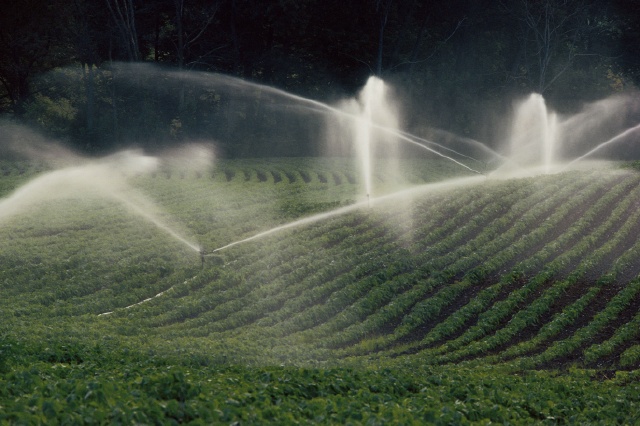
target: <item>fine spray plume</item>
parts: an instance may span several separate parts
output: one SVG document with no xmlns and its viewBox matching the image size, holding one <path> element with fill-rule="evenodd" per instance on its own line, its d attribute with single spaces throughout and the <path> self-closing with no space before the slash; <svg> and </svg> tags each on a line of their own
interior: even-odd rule
<svg viewBox="0 0 640 426">
<path fill-rule="evenodd" d="M 616 143 L 640 130 L 638 123 L 625 129 L 628 123 L 639 119 L 638 114 L 630 114 L 624 123 L 619 120 L 620 112 L 630 104 L 637 105 L 637 97 L 629 96 L 614 97 L 586 107 L 582 113 L 563 116 L 547 106 L 547 102 L 542 95 L 535 93 L 515 104 L 506 146 L 501 150 L 494 149 L 475 139 L 457 136 L 444 130 L 432 129 L 431 133 L 435 136 L 447 138 L 474 149 L 469 151 L 489 156 L 489 161 L 503 164 L 490 174 L 494 178 L 503 178 L 557 173 L 565 167 L 583 159 L 605 146 Z M 328 155 L 336 151 L 355 153 L 364 182 L 365 201 L 331 211 L 300 219 L 225 245 L 202 255 L 210 256 L 225 249 L 271 235 L 282 230 L 305 225 L 364 207 L 371 207 L 373 199 L 372 163 L 373 145 L 403 143 L 423 149 L 480 176 L 447 180 L 438 183 L 428 184 L 378 197 L 379 201 L 396 200 L 421 193 L 477 184 L 486 179 L 484 174 L 469 165 L 484 162 L 462 152 L 462 148 L 453 149 L 441 144 L 398 129 L 397 112 L 389 106 L 384 81 L 372 76 L 360 93 L 354 98 L 343 101 L 335 106 L 328 106 L 312 100 L 300 101 L 307 108 L 324 114 L 327 122 L 326 138 L 338 146 L 329 147 Z M 572 147 L 565 146 L 575 128 L 584 125 L 586 120 L 599 129 L 605 128 L 617 135 L 604 142 L 598 143 L 596 137 L 588 138 Z M 597 146 L 581 155 L 577 154 L 588 149 L 588 144 Z M 605 108 L 606 114 L 592 112 L 601 108 Z M 353 144 L 345 150 L 344 143 Z"/>
<path fill-rule="evenodd" d="M 489 174 L 496 179 L 557 173 L 573 163 L 597 156 L 612 147 L 620 147 L 637 137 L 640 121 L 637 106 L 632 114 L 627 111 L 624 123 L 616 122 L 625 105 L 637 105 L 637 95 L 614 97 L 584 108 L 582 112 L 570 114 L 557 112 L 544 96 L 534 93 L 515 102 L 512 113 L 500 118 L 501 128 L 486 135 L 494 140 L 489 145 L 473 138 L 434 128 L 427 134 L 418 135 L 401 127 L 400 110 L 403 101 L 394 98 L 392 87 L 386 81 L 374 76 L 370 77 L 359 93 L 343 102 L 330 104 L 291 93 L 281 89 L 221 74 L 194 71 L 186 72 L 165 69 L 148 64 L 117 64 L 112 67 L 124 89 L 129 87 L 155 91 L 157 80 L 177 88 L 186 85 L 200 94 L 200 99 L 211 99 L 216 108 L 207 117 L 206 131 L 199 132 L 217 140 L 222 150 L 247 155 L 273 154 L 275 148 L 283 156 L 299 156 L 300 141 L 308 140 L 316 154 L 320 144 L 316 136 L 324 131 L 331 144 L 339 146 L 338 153 L 347 152 L 361 174 L 360 189 L 361 198 L 348 208 L 342 208 L 275 227 L 217 248 L 204 250 L 193 243 L 192 247 L 204 259 L 225 248 L 268 235 L 274 232 L 359 208 L 376 205 L 381 198 L 394 195 L 375 187 L 375 176 L 379 169 L 375 161 L 383 157 L 390 167 L 383 172 L 392 175 L 399 147 L 417 149 L 430 158 L 437 158 L 444 161 L 462 176 L 473 176 L 446 180 L 441 184 L 469 185 L 485 180 Z M 257 109 L 279 116 L 277 120 L 261 120 L 259 115 L 246 113 Z M 600 131 L 583 133 L 596 136 L 581 139 L 572 137 L 590 125 Z M 478 164 L 495 168 L 493 172 L 485 174 Z M 599 108 L 605 108 L 606 114 L 592 113 Z M 329 148 L 324 154 L 336 156 Z M 500 139 L 503 127 L 508 130 Z"/>
<path fill-rule="evenodd" d="M 25 126 L 6 121 L 0 121 L 0 159 L 24 159 L 37 162 L 48 168 L 60 168 L 70 166 L 83 161 L 83 157 L 74 153 L 60 144 L 48 139 L 41 134 Z"/>
<path fill-rule="evenodd" d="M 418 135 L 401 128 L 400 109 L 402 99 L 396 99 L 393 88 L 384 80 L 375 76 L 370 77 L 358 94 L 341 102 L 330 104 L 291 93 L 281 89 L 221 74 L 195 71 L 186 72 L 170 70 L 148 64 L 116 64 L 112 66 L 120 84 L 153 91 L 155 82 L 160 81 L 177 86 L 188 85 L 201 93 L 220 99 L 224 106 L 224 120 L 215 123 L 207 131 L 224 146 L 233 145 L 239 138 L 244 142 L 242 148 L 254 153 L 265 146 L 272 147 L 269 142 L 287 140 L 278 133 L 296 127 L 297 135 L 287 135 L 289 139 L 318 141 L 311 136 L 326 131 L 325 154 L 333 156 L 338 152 L 356 156 L 363 179 L 362 198 L 368 194 L 374 200 L 372 158 L 382 154 L 392 165 L 396 159 L 393 154 L 399 145 L 416 148 L 450 162 L 462 171 L 483 175 L 477 163 L 490 164 L 497 169 L 490 174 L 495 178 L 516 175 L 557 173 L 566 163 L 594 158 L 606 152 L 623 151 L 623 146 L 635 138 L 640 118 L 637 92 L 613 96 L 587 105 L 581 111 L 570 113 L 556 111 L 541 94 L 533 93 L 514 103 L 512 114 L 498 117 L 508 131 L 500 138 L 495 130 L 486 135 L 492 143 L 485 143 L 475 139 L 431 127 L 428 135 Z M 252 122 L 248 117 L 233 113 L 237 108 L 257 103 L 273 112 L 275 107 L 286 108 L 296 118 L 281 117 L 289 125 L 271 129 Z M 296 155 L 297 144 L 287 144 L 285 156 Z M 255 143 L 256 137 L 266 143 Z M 393 174 L 393 170 L 384 171 Z"/>
<path fill-rule="evenodd" d="M 586 160 L 604 159 L 609 160 L 636 158 L 640 153 L 640 147 L 637 143 L 640 129 L 640 104 L 637 93 L 613 96 L 602 100 L 587 104 L 578 112 L 561 114 L 553 110 L 542 95 L 534 93 L 514 104 L 511 126 L 504 143 L 505 160 L 500 167 L 489 174 L 493 177 L 507 178 L 511 177 L 558 173 L 575 167 Z"/>
<path fill-rule="evenodd" d="M 392 161 L 397 160 L 398 145 L 415 147 L 448 161 L 469 172 L 481 175 L 482 173 L 452 155 L 448 155 L 446 147 L 434 141 L 427 141 L 409 133 L 399 129 L 399 110 L 391 89 L 383 80 L 375 76 L 370 77 L 361 91 L 355 98 L 333 105 L 291 93 L 281 89 L 221 74 L 194 71 L 186 72 L 172 71 L 146 64 L 115 64 L 119 79 L 134 87 L 150 88 L 154 81 L 161 81 L 192 85 L 200 91 L 214 93 L 218 96 L 225 96 L 229 98 L 228 105 L 254 103 L 260 98 L 268 108 L 286 103 L 298 117 L 302 113 L 315 112 L 316 120 L 306 120 L 302 130 L 307 133 L 294 135 L 300 138 L 317 134 L 317 127 L 341 126 L 339 139 L 350 146 L 355 151 L 361 172 L 364 176 L 364 194 L 369 193 L 374 196 L 366 187 L 372 187 L 371 156 L 383 155 Z M 254 126 L 246 120 L 240 124 L 236 123 L 237 117 L 231 119 L 227 118 L 218 128 L 224 130 L 219 136 L 224 140 L 224 132 L 228 133 L 230 127 L 237 129 L 247 128 L 270 140 L 276 137 L 267 135 L 263 128 Z M 350 131 L 343 131 L 344 126 L 350 127 Z M 139 75 L 144 75 L 149 78 L 140 79 Z M 287 156 L 295 154 L 289 150 Z M 386 172 L 393 174 L 392 169 Z"/>
<path fill-rule="evenodd" d="M 215 144 L 211 141 L 192 141 L 182 145 L 164 150 L 160 155 L 163 164 L 172 169 L 177 170 L 182 177 L 187 173 L 195 174 L 197 178 L 210 174 L 215 157 L 213 147 Z M 201 269 L 204 269 L 205 263 L 205 258 L 208 254 L 204 247 L 198 246 L 197 250 L 199 254 L 201 262 Z M 215 257 L 216 264 L 219 261 L 219 257 Z"/>
<path fill-rule="evenodd" d="M 211 171 L 212 166 L 215 157 L 211 141 L 192 141 L 176 147 L 169 148 L 164 150 L 159 154 L 162 164 L 172 169 L 178 170 L 181 174 L 192 173 L 199 177 L 203 176 Z"/>
<path fill-rule="evenodd" d="M 640 153 L 640 95 L 636 92 L 629 94 L 620 94 L 585 105 L 581 111 L 569 117 L 561 124 L 565 137 L 563 142 L 565 159 L 562 171 L 571 168 L 586 160 L 607 159 L 627 160 L 638 157 Z"/>
<path fill-rule="evenodd" d="M 137 150 L 129 150 L 99 159 L 85 158 L 25 128 L 14 125 L 0 148 L 46 163 L 51 171 L 40 175 L 0 201 L 0 223 L 18 214 L 30 211 L 44 200 L 81 196 L 99 197 L 116 201 L 135 215 L 155 225 L 158 229 L 192 250 L 199 256 L 202 270 L 207 264 L 224 263 L 223 252 L 233 247 L 351 212 L 408 202 L 421 195 L 484 184 L 487 180 L 486 165 L 497 168 L 490 175 L 496 179 L 556 173 L 587 158 L 595 157 L 614 147 L 627 146 L 638 137 L 640 126 L 638 99 L 634 95 L 614 97 L 585 106 L 581 111 L 571 114 L 557 112 L 541 94 L 531 94 L 515 103 L 512 114 L 495 114 L 506 131 L 492 129 L 485 137 L 493 142 L 486 144 L 476 139 L 429 126 L 428 120 L 410 128 L 404 128 L 401 112 L 402 99 L 397 98 L 391 85 L 375 75 L 369 78 L 358 93 L 343 101 L 330 104 L 298 95 L 273 87 L 215 73 L 174 71 L 146 64 L 116 64 L 113 69 L 118 90 L 141 89 L 158 95 L 157 82 L 162 80 L 164 89 L 189 87 L 202 103 L 199 107 L 205 114 L 192 121 L 199 123 L 197 129 L 176 119 L 174 136 L 181 141 L 186 135 L 205 136 L 216 140 L 195 141 L 148 156 Z M 129 184 L 128 177 L 151 172 L 166 167 L 170 173 L 175 170 L 205 175 L 214 159 L 213 146 L 223 154 L 241 155 L 299 156 L 300 141 L 307 141 L 314 151 L 301 151 L 306 155 L 343 156 L 349 159 L 362 176 L 356 182 L 359 198 L 350 204 L 245 234 L 228 236 L 215 247 L 203 247 L 155 204 Z M 440 160 L 454 176 L 407 187 L 380 188 L 377 177 L 399 175 L 402 155 L 414 155 L 416 151 L 425 158 Z M 318 140 L 318 135 L 325 134 L 326 141 Z"/>
<path fill-rule="evenodd" d="M 133 214 L 155 225 L 157 228 L 198 253 L 201 247 L 175 225 L 167 223 L 167 216 L 156 204 L 126 182 L 128 177 L 153 172 L 159 165 L 159 158 L 145 155 L 140 150 L 126 150 L 102 158 L 94 159 L 83 157 L 53 141 L 49 141 L 24 127 L 12 125 L 0 128 L 3 138 L 2 150 L 18 156 L 46 162 L 47 166 L 54 169 L 41 174 L 18 188 L 6 198 L 0 200 L 0 224 L 17 215 L 33 212 L 46 201 L 68 199 L 81 197 L 88 198 L 94 197 L 111 200 L 120 204 Z M 15 140 L 22 140 L 17 150 Z M 7 139 L 10 143 L 4 144 Z"/>
<path fill-rule="evenodd" d="M 391 89 L 382 79 L 372 75 L 356 97 L 344 100 L 337 104 L 335 113 L 327 120 L 327 155 L 345 151 L 355 153 L 364 185 L 363 189 L 368 205 L 371 206 L 374 196 L 373 178 L 376 159 L 385 158 L 385 174 L 398 178 L 401 174 L 401 166 L 399 160 L 402 152 L 401 147 L 413 147 L 451 162 L 470 173 L 483 174 L 468 165 L 478 160 L 438 143 L 415 135 L 400 129 L 400 109 Z M 345 148 L 345 143 L 353 146 Z"/>
</svg>

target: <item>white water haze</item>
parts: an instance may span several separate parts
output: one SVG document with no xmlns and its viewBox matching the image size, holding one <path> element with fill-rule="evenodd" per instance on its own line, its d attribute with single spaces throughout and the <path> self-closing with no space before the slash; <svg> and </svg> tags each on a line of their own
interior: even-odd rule
<svg viewBox="0 0 640 426">
<path fill-rule="evenodd" d="M 131 213 L 155 225 L 157 228 L 195 251 L 199 251 L 200 247 L 185 231 L 168 219 L 168 215 L 155 203 L 128 183 L 128 177 L 152 172 L 160 166 L 160 160 L 156 157 L 144 155 L 140 150 L 127 150 L 99 159 L 84 158 L 50 141 L 46 144 L 49 149 L 39 150 L 40 145 L 32 146 L 25 140 L 16 152 L 44 160 L 49 164 L 67 164 L 64 167 L 43 173 L 18 188 L 7 197 L 0 200 L 0 223 L 22 214 L 38 214 L 38 208 L 48 201 L 81 198 L 85 199 L 98 198 L 112 200 L 123 206 Z M 175 157 L 181 161 L 186 161 L 190 158 L 195 158 L 198 162 L 211 160 L 211 156 L 203 158 L 203 147 L 183 147 L 183 155 Z M 3 132 L 21 130 L 20 128 L 3 129 Z M 39 214 L 47 215 L 42 210 Z"/>
<path fill-rule="evenodd" d="M 340 215 L 356 211 L 360 209 L 370 208 L 370 204 L 366 201 L 358 202 L 326 212 L 313 215 L 277 226 L 249 237 L 233 242 L 217 248 L 209 252 L 205 256 L 213 256 L 222 251 L 237 245 L 260 239 L 285 230 L 315 223 Z M 458 187 L 475 185 L 485 181 L 485 177 L 481 176 L 474 176 L 465 178 L 449 179 L 444 181 L 420 185 L 381 196 L 376 199 L 379 202 L 396 202 L 411 198 L 421 194 L 432 193 L 439 191 L 457 188 Z"/>
<path fill-rule="evenodd" d="M 362 170 L 364 184 L 367 197 L 373 197 L 372 166 L 373 156 L 383 156 L 388 159 L 397 159 L 398 152 L 397 145 L 397 140 L 394 134 L 380 131 L 380 127 L 392 129 L 398 129 L 398 113 L 391 103 L 388 94 L 389 89 L 382 80 L 376 77 L 370 77 L 359 95 L 358 102 L 360 110 L 359 119 L 354 121 L 355 129 L 355 139 L 356 149 Z M 388 174 L 397 176 L 398 170 L 397 161 L 386 164 Z"/>
<path fill-rule="evenodd" d="M 373 163 L 376 145 L 393 146 L 399 141 L 414 145 L 455 163 L 471 172 L 482 174 L 458 160 L 442 153 L 447 152 L 464 159 L 477 162 L 481 161 L 443 145 L 412 134 L 399 129 L 399 119 L 397 110 L 389 100 L 385 83 L 377 77 L 370 77 L 362 90 L 356 97 L 341 102 L 334 108 L 311 100 L 319 110 L 328 109 L 326 137 L 329 155 L 333 151 L 354 153 L 361 170 L 364 190 L 368 200 L 323 213 L 310 216 L 260 232 L 252 236 L 229 243 L 210 252 L 211 255 L 236 245 L 259 239 L 290 228 L 309 224 L 371 205 L 369 197 L 373 197 Z M 599 107 L 608 105 L 607 114 L 599 114 L 596 119 L 591 112 L 594 106 L 587 106 L 583 112 L 565 118 L 562 123 L 558 113 L 548 109 L 543 95 L 534 93 L 516 105 L 512 119 L 511 131 L 508 136 L 508 149 L 501 153 L 478 141 L 468 138 L 451 135 L 450 137 L 489 155 L 492 161 L 502 161 L 503 165 L 493 177 L 526 176 L 533 172 L 547 174 L 563 170 L 560 166 L 567 163 L 561 157 L 561 146 L 565 132 L 585 121 L 598 122 L 595 126 L 606 126 L 618 116 L 615 111 L 621 108 L 620 98 L 600 102 Z M 426 191 L 475 184 L 482 181 L 483 177 L 452 179 L 416 187 L 412 190 L 394 192 L 379 199 L 396 199 Z M 639 129 L 640 125 L 623 131 L 570 163 L 579 161 L 606 145 L 614 143 Z M 383 155 L 397 159 L 397 152 L 387 149 Z M 386 176 L 394 171 L 385 170 Z M 449 133 L 437 130 L 433 133 Z M 344 144 L 351 148 L 344 150 Z"/>
<path fill-rule="evenodd" d="M 376 159 L 384 159 L 384 173 L 387 178 L 393 180 L 400 177 L 400 145 L 412 146 L 450 161 L 467 170 L 477 174 L 481 173 L 462 162 L 477 161 L 471 157 L 440 144 L 412 134 L 400 129 L 400 113 L 387 84 L 379 78 L 372 75 L 355 98 L 344 100 L 336 106 L 341 113 L 333 114 L 327 122 L 327 142 L 329 153 L 334 151 L 355 153 L 363 184 L 363 189 L 369 203 L 375 195 L 374 180 Z M 455 157 L 463 159 L 458 161 Z"/>
<path fill-rule="evenodd" d="M 375 158 L 384 157 L 386 169 L 381 171 L 386 177 L 399 173 L 399 146 L 418 150 L 429 157 L 443 159 L 463 174 L 487 172 L 486 163 L 497 168 L 494 177 L 511 176 L 530 172 L 547 174 L 562 170 L 564 166 L 600 154 L 611 146 L 632 146 L 637 141 L 640 118 L 637 95 L 617 96 L 588 105 L 580 112 L 564 116 L 550 108 L 542 95 L 533 94 L 517 103 L 511 116 L 502 118 L 511 130 L 506 136 L 488 144 L 441 129 L 432 129 L 428 134 L 416 135 L 403 128 L 399 107 L 403 100 L 394 98 L 392 88 L 380 78 L 371 76 L 357 95 L 336 104 L 330 104 L 290 93 L 284 90 L 216 73 L 171 71 L 146 64 L 122 64 L 117 66 L 118 80 L 135 89 L 155 90 L 158 81 L 171 85 L 190 85 L 190 90 L 216 98 L 226 120 L 212 122 L 209 130 L 227 138 L 220 145 L 249 146 L 256 140 L 279 141 L 278 131 L 289 128 L 304 129 L 295 136 L 318 148 L 325 143 L 320 134 L 340 148 L 335 151 L 353 158 L 362 175 L 362 190 L 367 197 L 376 198 L 375 178 L 376 171 Z M 195 251 L 201 248 L 188 233 L 173 224 L 157 205 L 131 186 L 127 177 L 161 168 L 162 164 L 204 174 L 213 160 L 213 153 L 208 142 L 178 147 L 151 158 L 138 151 L 127 151 L 100 159 L 84 158 L 51 142 L 26 128 L 14 125 L 0 126 L 0 153 L 7 151 L 46 163 L 53 171 L 40 175 L 0 201 L 0 222 L 32 210 L 45 200 L 63 198 L 95 196 L 114 200 Z M 258 125 L 252 122 L 259 115 L 241 114 L 233 109 L 242 101 L 260 105 L 256 108 L 284 111 L 271 129 L 267 120 Z M 291 225 L 282 225 L 258 234 L 265 236 L 300 222 L 295 220 Z M 248 131 L 251 138 L 239 139 L 236 132 L 244 129 Z M 429 128 L 427 116 L 421 128 Z M 330 146 L 325 155 L 335 155 Z M 339 214 L 349 208 L 326 213 Z"/>
<path fill-rule="evenodd" d="M 490 174 L 497 176 L 519 176 L 535 174 L 548 174 L 566 170 L 584 159 L 597 157 L 597 153 L 603 153 L 605 147 L 616 147 L 618 154 L 608 157 L 612 159 L 630 159 L 631 156 L 640 154 L 640 141 L 637 136 L 638 124 L 640 117 L 638 110 L 639 99 L 631 95 L 618 95 L 586 105 L 583 110 L 575 114 L 563 115 L 549 109 L 542 95 L 534 93 L 515 105 L 511 121 L 511 127 L 506 139 L 506 161 Z M 608 159 L 606 154 L 600 159 Z"/>
<path fill-rule="evenodd" d="M 510 159 L 521 167 L 530 166 L 542 166 L 544 173 L 549 173 L 554 163 L 554 157 L 556 150 L 556 145 L 559 139 L 557 121 L 557 115 L 547 109 L 546 103 L 542 95 L 534 93 L 518 106 L 514 121 L 510 139 L 511 139 Z"/>
<path fill-rule="evenodd" d="M 210 171 L 215 158 L 211 145 L 208 141 L 195 141 L 164 150 L 159 154 L 162 164 L 172 168 L 202 175 Z"/>
<path fill-rule="evenodd" d="M 23 158 L 40 163 L 44 164 L 51 168 L 57 168 L 70 166 L 83 161 L 83 157 L 46 138 L 39 133 L 25 126 L 9 122 L 0 121 L 0 159 L 9 158 Z"/>
</svg>

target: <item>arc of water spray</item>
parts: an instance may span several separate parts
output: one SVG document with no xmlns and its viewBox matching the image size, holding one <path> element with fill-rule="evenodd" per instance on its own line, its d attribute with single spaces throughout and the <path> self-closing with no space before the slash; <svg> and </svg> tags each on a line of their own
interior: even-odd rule
<svg viewBox="0 0 640 426">
<path fill-rule="evenodd" d="M 391 134 L 404 141 L 419 147 L 457 164 L 467 169 L 472 172 L 481 175 L 485 174 L 472 168 L 446 155 L 427 146 L 419 141 L 436 145 L 440 148 L 450 151 L 456 154 L 478 162 L 481 161 L 474 158 L 458 152 L 452 149 L 446 147 L 438 143 L 421 138 L 410 133 L 371 122 L 370 126 L 374 128 Z M 354 114 L 349 113 L 319 102 L 303 98 L 301 98 L 307 101 L 316 103 L 323 107 L 322 110 L 314 108 L 308 108 L 313 111 L 321 111 L 325 110 L 354 120 L 360 120 L 361 118 Z M 487 147 L 484 147 L 500 158 L 505 158 Z"/>
<path fill-rule="evenodd" d="M 228 244 L 203 254 L 204 257 L 213 256 L 219 252 L 237 245 L 256 240 L 276 233 L 284 230 L 317 222 L 326 219 L 368 207 L 368 201 L 359 202 L 327 212 L 317 214 L 278 226 L 243 239 Z M 484 181 L 484 178 L 479 176 L 468 177 L 421 185 L 416 187 L 399 191 L 376 198 L 379 201 L 383 201 L 412 196 L 424 192 L 437 190 L 449 187 L 453 187 L 469 185 Z"/>
<path fill-rule="evenodd" d="M 245 87 L 261 91 L 299 102 L 302 105 L 307 105 L 309 109 L 314 110 L 328 111 L 337 115 L 354 119 L 358 118 L 353 115 L 325 103 L 293 94 L 281 89 L 229 76 L 219 74 L 211 75 L 210 73 L 198 72 L 183 73 L 175 71 L 160 71 L 166 75 L 180 73 L 181 79 L 199 83 L 208 82 L 221 83 L 231 87 L 236 87 L 240 88 Z M 415 140 L 416 136 L 411 134 L 412 140 L 407 140 L 409 133 L 402 134 L 396 129 L 389 129 L 373 124 L 378 128 L 385 131 L 393 133 L 402 137 L 401 139 L 421 147 L 443 158 L 450 160 L 476 174 L 482 174 L 482 173 L 456 160 L 437 151 L 427 147 Z M 159 71 L 148 64 L 127 64 L 128 68 L 135 69 L 145 68 L 148 72 L 151 68 L 155 73 Z M 482 143 L 472 140 L 471 141 L 500 158 L 506 158 L 492 150 Z M 431 141 L 427 141 L 442 147 L 440 148 L 448 149 L 440 144 Z M 461 155 L 457 151 L 456 154 Z"/>
<path fill-rule="evenodd" d="M 327 212 L 314 215 L 279 226 L 273 228 L 244 239 L 233 242 L 209 252 L 200 249 L 199 251 L 202 258 L 216 256 L 219 252 L 232 247 L 268 236 L 284 230 L 312 223 L 360 209 L 367 206 L 367 202 L 360 202 Z M 426 184 L 413 188 L 407 189 L 383 196 L 377 199 L 382 201 L 411 196 L 415 193 L 419 193 L 441 189 L 448 187 L 469 185 L 481 182 L 482 178 L 475 176 L 434 183 Z M 161 292 L 151 297 L 123 308 L 128 309 L 143 304 L 161 296 L 172 290 L 176 286 L 173 286 L 168 289 Z M 97 316 L 107 316 L 113 314 L 113 310 L 99 314 Z"/>
<path fill-rule="evenodd" d="M 587 157 L 593 154 L 606 146 L 614 143 L 634 132 L 640 129 L 640 124 L 628 129 L 616 136 L 600 144 L 594 148 L 583 155 L 573 160 L 564 166 L 560 171 L 564 171 L 571 166 L 577 162 L 582 160 Z"/>
<path fill-rule="evenodd" d="M 252 241 L 284 230 L 316 222 L 330 217 L 347 213 L 363 207 L 367 206 L 368 202 L 358 202 L 329 212 L 317 214 L 278 226 L 254 235 L 250 237 L 230 243 L 226 245 L 202 254 L 203 257 L 207 257 L 214 256 L 216 253 L 226 249 L 243 243 Z"/>
<path fill-rule="evenodd" d="M 413 135 L 407 136 L 407 132 L 397 131 L 393 131 L 393 129 L 386 128 L 382 126 L 373 125 L 377 128 L 382 130 L 391 131 L 397 135 L 400 139 L 415 145 L 451 161 L 463 167 L 476 174 L 483 175 L 483 173 L 476 170 L 462 163 L 423 144 L 412 138 L 424 140 Z M 435 144 L 444 149 L 447 149 L 459 155 L 466 157 L 475 161 L 479 161 L 476 159 L 459 153 L 453 150 L 447 148 L 437 143 L 425 140 L 427 142 Z"/>
<path fill-rule="evenodd" d="M 227 76 L 217 76 L 218 79 L 223 79 L 231 84 L 237 84 L 241 83 L 252 88 L 265 91 L 289 99 L 327 111 L 331 112 L 335 114 L 353 119 L 359 119 L 359 117 L 336 108 L 322 102 L 296 95 L 283 90 L 268 86 L 250 82 L 248 81 Z M 474 173 L 482 175 L 482 173 L 448 156 L 430 148 L 404 135 L 396 129 L 392 129 L 372 123 L 372 127 L 374 127 L 393 134 L 402 140 L 410 143 L 427 150 L 441 157 L 449 160 L 465 168 Z M 191 73 L 184 77 L 186 78 L 195 79 L 197 74 Z"/>
<path fill-rule="evenodd" d="M 169 226 L 152 214 L 151 214 L 143 208 L 125 197 L 115 193 L 111 193 L 110 196 L 132 210 L 133 212 L 156 225 L 157 227 L 184 244 L 196 252 L 201 252 L 201 247 L 194 243 L 189 241 Z"/>
<path fill-rule="evenodd" d="M 454 133 L 444 130 L 435 128 L 437 129 L 433 129 L 440 133 L 451 135 L 458 140 L 481 149 L 495 157 L 504 161 L 508 161 L 508 157 L 492 149 L 483 143 L 477 140 L 471 138 L 459 136 Z M 408 136 L 416 136 L 409 133 Z M 469 157 L 477 161 L 481 161 L 471 157 Z M 436 143 L 431 141 L 425 140 L 427 142 Z"/>
<path fill-rule="evenodd" d="M 383 126 L 371 122 L 370 125 L 373 127 L 393 134 L 400 139 L 422 148 L 451 161 L 465 168 L 474 173 L 482 175 L 482 173 L 448 156 L 430 148 L 425 145 L 418 142 L 410 137 L 406 136 L 406 132 L 403 132 Z M 267 86 L 258 85 L 254 83 L 249 83 L 261 88 L 265 87 L 274 93 L 305 103 L 316 106 L 334 113 L 354 119 L 359 119 L 359 117 L 349 113 L 347 113 L 324 103 L 292 94 L 285 91 Z"/>
<path fill-rule="evenodd" d="M 199 251 L 200 247 L 189 240 L 163 221 L 159 216 L 155 204 L 131 188 L 119 175 L 117 166 L 128 167 L 127 163 L 132 160 L 145 162 L 145 157 L 139 156 L 135 157 L 129 152 L 125 152 L 119 156 L 96 162 L 88 162 L 84 164 L 51 171 L 29 181 L 14 191 L 8 198 L 0 199 L 0 219 L 6 218 L 25 210 L 38 201 L 49 198 L 62 198 L 86 192 L 101 197 L 114 200 L 124 206 L 138 216 L 152 223 L 158 228 L 195 251 Z M 137 168 L 155 166 L 155 161 L 147 161 L 145 165 L 136 164 Z"/>
<path fill-rule="evenodd" d="M 445 146 L 436 142 L 429 140 L 425 138 L 419 137 L 408 132 L 400 130 L 398 130 L 398 133 L 411 139 L 417 142 L 422 142 L 428 144 L 435 145 L 447 151 L 451 152 L 455 154 L 473 161 L 480 162 L 480 160 L 465 154 L 459 152 L 451 148 Z"/>
<path fill-rule="evenodd" d="M 173 286 L 168 289 L 161 292 L 151 297 L 142 300 L 133 304 L 124 307 L 121 309 L 130 309 L 137 306 L 141 305 L 161 296 L 172 290 L 174 288 Z M 96 315 L 99 316 L 97 317 L 110 315 L 114 313 L 113 311 L 108 311 Z"/>
<path fill-rule="evenodd" d="M 394 131 L 383 126 L 377 126 L 375 125 L 373 126 L 382 130 L 390 130 L 400 139 L 419 147 L 437 155 L 441 157 L 451 161 L 463 167 L 472 172 L 481 175 L 485 175 L 481 172 L 476 170 L 453 158 L 439 152 L 409 137 L 405 136 L 402 132 L 398 131 Z M 473 159 L 477 162 L 478 160 Z"/>
</svg>

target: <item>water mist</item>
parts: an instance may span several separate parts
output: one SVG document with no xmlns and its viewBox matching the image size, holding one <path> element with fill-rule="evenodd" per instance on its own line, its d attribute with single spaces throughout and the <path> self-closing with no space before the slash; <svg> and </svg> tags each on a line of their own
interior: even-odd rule
<svg viewBox="0 0 640 426">
<path fill-rule="evenodd" d="M 544 173 L 550 173 L 555 162 L 556 145 L 559 139 L 558 130 L 558 120 L 556 114 L 548 111 L 545 100 L 542 95 L 534 93 L 516 107 L 510 138 L 510 160 L 520 167 L 540 167 Z"/>
<path fill-rule="evenodd" d="M 336 105 L 336 113 L 330 115 L 326 125 L 327 139 L 329 154 L 336 152 L 349 153 L 355 157 L 360 172 L 364 194 L 369 201 L 373 198 L 375 189 L 373 183 L 375 159 L 385 158 L 385 174 L 393 176 L 397 173 L 397 144 L 400 139 L 409 139 L 398 130 L 398 113 L 390 99 L 389 89 L 381 78 L 373 76 L 367 80 L 365 85 L 356 97 L 345 100 Z"/>
<path fill-rule="evenodd" d="M 150 172 L 158 168 L 159 158 L 144 155 L 140 151 L 128 150 L 97 160 L 83 158 L 49 141 L 46 151 L 37 150 L 38 145 L 29 147 L 26 143 L 22 144 L 21 153 L 30 152 L 39 153 L 39 159 L 52 160 L 47 163 L 63 163 L 67 166 L 41 174 L 13 191 L 8 197 L 0 200 L 0 223 L 9 220 L 14 216 L 32 212 L 46 201 L 83 197 L 87 198 L 96 197 L 112 200 L 122 205 L 130 212 L 153 224 L 159 229 L 196 252 L 200 251 L 200 247 L 182 231 L 177 230 L 178 226 L 169 224 L 164 213 L 157 205 L 127 183 L 127 177 Z"/>
</svg>

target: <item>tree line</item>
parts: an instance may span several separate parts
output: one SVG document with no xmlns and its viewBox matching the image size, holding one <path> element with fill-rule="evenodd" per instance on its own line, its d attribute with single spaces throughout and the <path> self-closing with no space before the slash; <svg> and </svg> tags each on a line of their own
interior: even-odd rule
<svg viewBox="0 0 640 426">
<path fill-rule="evenodd" d="M 139 92 L 117 87 L 115 68 L 122 63 L 153 63 L 184 72 L 210 71 L 238 77 L 328 102 L 357 92 L 369 75 L 376 73 L 392 83 L 402 101 L 405 127 L 417 129 L 427 124 L 480 138 L 490 119 L 482 111 L 504 112 L 511 106 L 504 100 L 533 91 L 542 93 L 557 110 L 570 110 L 585 102 L 632 88 L 640 81 L 640 14 L 635 0 L 527 0 L 480 2 L 471 0 L 429 2 L 418 0 L 129 0 L 28 0 L 4 3 L 0 17 L 0 114 L 33 123 L 88 150 L 103 150 L 126 138 L 164 140 L 208 136 L 199 107 L 220 110 L 225 99 L 202 100 L 202 93 L 179 84 L 168 93 Z M 265 113 L 245 104 L 237 107 L 244 116 Z M 228 150 L 242 155 L 241 149 Z"/>
</svg>

